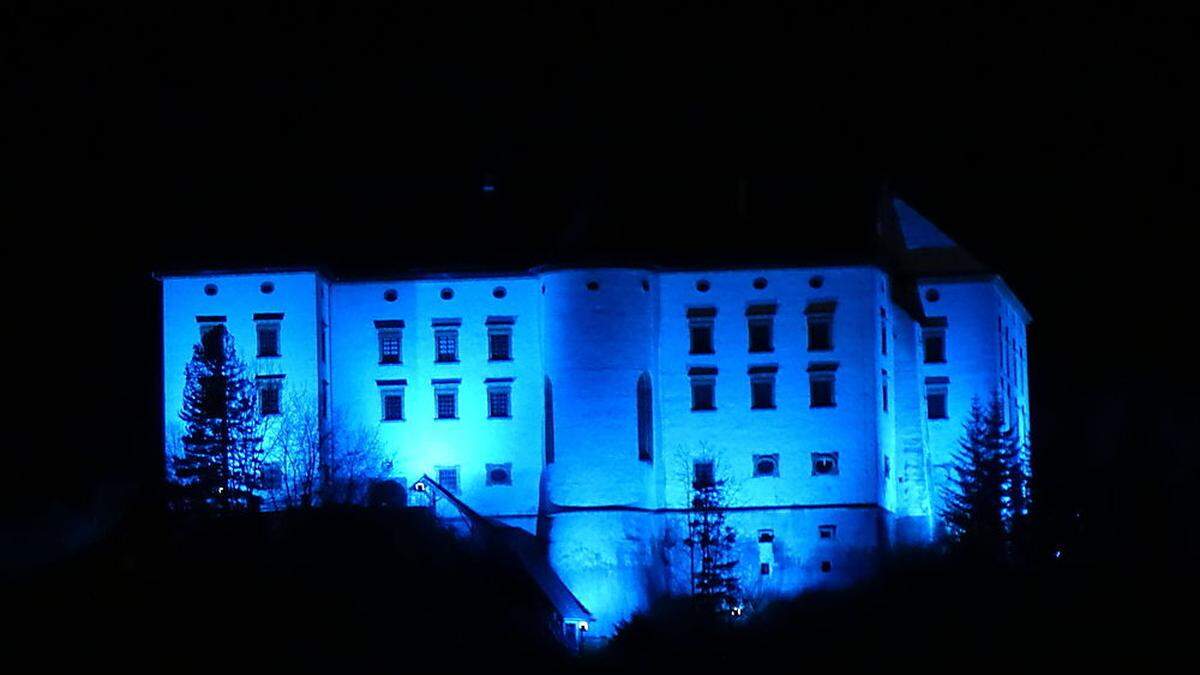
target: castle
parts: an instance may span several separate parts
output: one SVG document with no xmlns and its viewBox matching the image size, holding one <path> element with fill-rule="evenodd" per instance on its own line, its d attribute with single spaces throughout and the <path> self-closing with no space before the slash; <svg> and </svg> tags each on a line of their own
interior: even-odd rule
<svg viewBox="0 0 1200 675">
<path fill-rule="evenodd" d="M 325 426 L 370 431 L 380 455 L 368 467 L 372 478 L 409 488 L 426 475 L 476 513 L 536 534 L 552 567 L 588 615 L 560 617 L 571 638 L 611 635 L 616 625 L 661 595 L 687 591 L 691 567 L 684 514 L 693 480 L 725 479 L 743 589 L 752 603 L 817 587 L 849 584 L 870 574 L 881 551 L 898 544 L 929 542 L 936 533 L 939 498 L 973 398 L 1000 393 L 1008 420 L 1027 442 L 1029 432 L 1026 327 L 1031 318 L 1003 280 L 977 263 L 941 231 L 900 199 L 889 197 L 878 227 L 889 254 L 848 265 L 725 269 L 554 267 L 488 275 L 422 274 L 375 280 L 332 279 L 316 271 L 236 271 L 162 276 L 164 403 L 168 454 L 178 437 L 186 364 L 205 329 L 224 324 L 258 385 L 260 413 L 270 418 L 291 401 L 307 402 Z M 267 475 L 279 480 L 279 461 L 268 456 Z"/>
</svg>

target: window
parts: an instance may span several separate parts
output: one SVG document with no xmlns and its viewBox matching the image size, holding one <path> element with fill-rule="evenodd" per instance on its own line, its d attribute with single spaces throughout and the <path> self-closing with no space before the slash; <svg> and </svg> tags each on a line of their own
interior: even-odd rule
<svg viewBox="0 0 1200 675">
<path fill-rule="evenodd" d="M 262 475 L 263 488 L 267 490 L 278 490 L 282 488 L 283 477 L 281 468 L 278 463 L 269 462 L 263 464 Z"/>
<path fill-rule="evenodd" d="M 687 315 L 689 327 L 690 345 L 689 354 L 711 354 L 715 353 L 713 336 L 716 309 L 709 307 L 703 308 L 688 308 Z"/>
<path fill-rule="evenodd" d="M 765 353 L 774 351 L 773 342 L 773 324 L 777 306 L 772 304 L 769 305 L 751 305 L 747 310 L 749 353 Z"/>
<path fill-rule="evenodd" d="M 435 363 L 453 363 L 458 362 L 458 327 L 462 322 L 457 319 L 435 319 L 433 323 L 435 339 Z"/>
<path fill-rule="evenodd" d="M 833 339 L 832 332 L 834 311 L 837 303 L 831 301 L 809 303 L 805 311 L 807 323 L 808 351 L 831 351 L 833 347 Z"/>
<path fill-rule="evenodd" d="M 277 321 L 256 321 L 257 351 L 257 357 L 276 357 L 280 356 L 280 323 Z"/>
<path fill-rule="evenodd" d="M 554 463 L 555 459 L 555 436 L 554 423 L 553 390 L 551 381 L 549 377 L 544 377 L 544 441 L 545 461 L 547 464 Z"/>
<path fill-rule="evenodd" d="M 376 380 L 377 384 L 380 388 L 382 415 L 382 421 L 402 421 L 404 417 L 404 388 L 407 380 Z"/>
<path fill-rule="evenodd" d="M 775 382 L 778 366 L 771 365 L 769 366 L 751 366 L 748 371 L 751 389 L 751 409 L 772 409 L 776 408 L 775 399 Z"/>
<path fill-rule="evenodd" d="M 944 377 L 931 377 L 926 379 L 926 392 L 927 418 L 931 420 L 948 419 L 948 389 L 949 379 Z"/>
<path fill-rule="evenodd" d="M 707 460 L 702 461 L 695 461 L 693 469 L 694 473 L 693 487 L 696 489 L 703 489 L 715 486 L 715 473 L 714 462 Z"/>
<path fill-rule="evenodd" d="M 511 463 L 505 463 L 501 464 L 486 464 L 486 486 L 507 486 L 512 484 L 511 471 Z"/>
<path fill-rule="evenodd" d="M 511 378 L 505 379 L 490 379 L 485 381 L 487 388 L 488 418 L 511 418 Z"/>
<path fill-rule="evenodd" d="M 256 377 L 259 407 L 259 414 L 264 416 L 281 414 L 281 391 L 283 376 L 261 375 Z"/>
<path fill-rule="evenodd" d="M 760 530 L 758 534 L 758 555 L 761 575 L 771 575 L 774 564 L 774 546 L 775 536 L 773 530 Z"/>
<path fill-rule="evenodd" d="M 435 409 L 436 419 L 458 419 L 457 399 L 460 380 L 433 380 L 435 399 Z"/>
<path fill-rule="evenodd" d="M 459 466 L 437 468 L 438 478 L 438 483 L 446 490 L 453 493 L 460 493 L 459 474 Z"/>
<path fill-rule="evenodd" d="M 718 370 L 714 367 L 694 367 L 688 370 L 691 381 L 692 411 L 702 411 L 715 410 L 715 379 Z"/>
<path fill-rule="evenodd" d="M 819 525 L 818 528 L 819 538 L 823 540 L 831 540 L 836 538 L 836 532 L 837 528 L 836 525 L 830 524 L 826 524 L 824 525 Z"/>
<path fill-rule="evenodd" d="M 822 561 L 820 565 L 821 572 L 825 573 L 829 573 L 832 569 L 832 565 L 831 561 Z"/>
<path fill-rule="evenodd" d="M 889 411 L 889 397 L 888 374 L 886 370 L 881 370 L 881 385 L 882 411 L 886 413 Z"/>
<path fill-rule="evenodd" d="M 816 476 L 827 475 L 836 475 L 839 473 L 838 458 L 838 452 L 815 452 L 811 454 L 812 460 L 812 475 Z"/>
<path fill-rule="evenodd" d="M 946 322 L 944 318 L 930 317 L 922 327 L 922 338 L 924 358 L 924 363 L 946 363 Z"/>
<path fill-rule="evenodd" d="M 886 356 L 888 353 L 888 333 L 887 314 L 885 308 L 880 308 L 880 323 L 881 345 L 881 354 Z"/>
<path fill-rule="evenodd" d="M 753 456 L 754 477 L 779 477 L 779 456 L 776 452 L 772 454 L 757 454 Z"/>
<path fill-rule="evenodd" d="M 512 357 L 512 334 L 514 321 L 514 317 L 489 316 L 486 322 L 488 333 L 488 352 L 490 361 L 510 361 Z"/>
<path fill-rule="evenodd" d="M 644 372 L 638 377 L 636 392 L 638 457 L 639 461 L 653 461 L 653 446 L 652 385 L 649 373 Z"/>
<path fill-rule="evenodd" d="M 205 358 L 212 359 L 217 359 L 224 355 L 224 344 L 227 331 L 225 325 L 226 316 L 197 316 L 196 320 L 199 326 L 200 342 Z"/>
<path fill-rule="evenodd" d="M 378 333 L 379 359 L 379 364 L 402 364 L 402 335 L 405 321 L 399 320 L 376 320 L 375 324 Z"/>
<path fill-rule="evenodd" d="M 829 363 L 812 363 L 808 369 L 810 384 L 810 408 L 836 407 L 835 389 L 835 379 L 837 364 Z"/>
</svg>

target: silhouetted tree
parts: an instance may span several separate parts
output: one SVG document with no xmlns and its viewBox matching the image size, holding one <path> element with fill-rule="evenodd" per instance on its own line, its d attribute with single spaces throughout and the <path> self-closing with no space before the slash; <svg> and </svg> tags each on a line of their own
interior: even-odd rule
<svg viewBox="0 0 1200 675">
<path fill-rule="evenodd" d="M 986 410 L 977 398 L 973 399 L 968 419 L 964 424 L 964 435 L 960 442 L 960 451 L 955 454 L 950 487 L 943 490 L 944 502 L 942 513 L 950 539 L 956 552 L 980 561 L 999 562 L 1005 557 L 1006 539 L 1006 496 L 1008 481 L 1010 434 L 1004 424 L 1003 409 L 998 397 L 994 397 Z"/>
<path fill-rule="evenodd" d="M 1006 520 L 1009 556 L 1014 562 L 1021 563 L 1029 562 L 1032 556 L 1031 510 L 1032 506 L 1030 486 L 1031 477 L 1030 448 L 1028 443 L 1022 443 L 1015 430 L 1010 427 L 1007 431 L 1005 496 L 1006 500 Z"/>
<path fill-rule="evenodd" d="M 262 499 L 254 492 L 261 487 L 263 451 L 254 385 L 246 375 L 244 366 L 236 355 L 233 340 L 223 326 L 217 326 L 205 333 L 185 371 L 186 380 L 180 417 L 185 425 L 181 454 L 173 463 L 174 478 L 182 487 L 183 507 L 193 509 L 240 510 L 257 510 Z"/>
<path fill-rule="evenodd" d="M 741 597 L 739 580 L 735 572 L 738 560 L 732 556 L 737 533 L 725 523 L 726 504 L 724 491 L 725 481 L 713 476 L 695 476 L 692 481 L 692 497 L 688 520 L 689 537 L 683 542 L 692 549 L 695 562 L 692 568 L 692 580 L 693 594 L 702 604 L 711 609 L 724 612 L 740 612 Z"/>
</svg>

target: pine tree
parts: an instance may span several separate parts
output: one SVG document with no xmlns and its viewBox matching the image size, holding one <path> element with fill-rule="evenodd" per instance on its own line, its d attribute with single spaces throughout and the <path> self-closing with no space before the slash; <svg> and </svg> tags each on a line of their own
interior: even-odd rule
<svg viewBox="0 0 1200 675">
<path fill-rule="evenodd" d="M 182 439 L 183 454 L 173 462 L 175 478 L 183 488 L 185 507 L 194 509 L 235 510 L 258 510 L 262 499 L 253 491 L 261 487 L 263 450 L 254 387 L 235 351 L 233 340 L 223 326 L 217 326 L 206 333 L 195 347 L 192 359 L 187 366 L 181 418 L 185 424 L 185 433 Z"/>
<path fill-rule="evenodd" d="M 964 425 L 964 436 L 960 443 L 960 451 L 955 455 L 950 488 L 943 491 L 944 503 L 942 513 L 951 540 L 957 552 L 981 561 L 998 562 L 1004 559 L 1007 539 L 1006 516 L 1010 439 L 1003 418 L 1003 407 L 998 397 L 994 397 L 985 411 L 978 399 L 973 400 L 969 416 Z"/>
<path fill-rule="evenodd" d="M 693 593 L 703 605 L 715 611 L 734 613 L 741 613 L 740 583 L 735 571 L 738 561 L 732 554 L 737 539 L 735 531 L 725 524 L 725 509 L 724 480 L 693 480 L 692 485 L 693 493 L 688 523 L 689 535 L 685 542 L 699 558 L 699 567 L 692 566 Z"/>
<path fill-rule="evenodd" d="M 1015 562 L 1024 563 L 1030 561 L 1032 545 L 1030 527 L 1031 495 L 1030 486 L 1031 475 L 1030 458 L 1030 448 L 1028 443 L 1022 443 L 1016 430 L 1010 427 L 1008 433 L 1006 452 L 1006 483 L 1005 487 L 1006 507 L 1006 522 L 1008 538 L 1009 557 Z"/>
</svg>

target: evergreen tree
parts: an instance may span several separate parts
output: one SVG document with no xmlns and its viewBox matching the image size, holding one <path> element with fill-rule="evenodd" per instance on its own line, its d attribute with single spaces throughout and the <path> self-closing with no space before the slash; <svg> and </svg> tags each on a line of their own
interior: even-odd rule
<svg viewBox="0 0 1200 675">
<path fill-rule="evenodd" d="M 239 510 L 258 510 L 262 499 L 253 492 L 261 486 L 263 450 L 254 386 L 246 374 L 245 367 L 236 355 L 233 340 L 223 326 L 217 326 L 206 333 L 195 347 L 192 359 L 187 366 L 181 418 L 185 424 L 185 433 L 182 439 L 183 454 L 173 462 L 175 479 L 183 488 L 184 506 L 192 509 Z"/>
<path fill-rule="evenodd" d="M 1032 538 L 1030 530 L 1031 495 L 1030 484 L 1031 477 L 1030 456 L 1030 446 L 1026 443 L 1022 443 L 1015 429 L 1009 428 L 1008 433 L 1006 453 L 1006 519 L 1010 557 L 1014 562 L 1023 563 L 1028 562 L 1031 556 Z"/>
<path fill-rule="evenodd" d="M 1004 559 L 1007 539 L 1006 506 L 1008 499 L 1010 434 L 1004 424 L 1002 403 L 995 396 L 985 410 L 977 398 L 973 399 L 970 414 L 964 425 L 964 436 L 960 442 L 960 451 L 955 454 L 950 487 L 944 490 L 943 517 L 956 552 L 981 561 L 998 562 Z"/>
<path fill-rule="evenodd" d="M 724 480 L 706 479 L 692 481 L 693 493 L 688 523 L 689 535 L 685 542 L 699 558 L 699 567 L 693 566 L 692 572 L 693 592 L 703 605 L 715 611 L 734 613 L 741 613 L 740 583 L 735 571 L 738 560 L 732 556 L 737 534 L 733 529 L 725 524 L 725 509 Z"/>
</svg>

